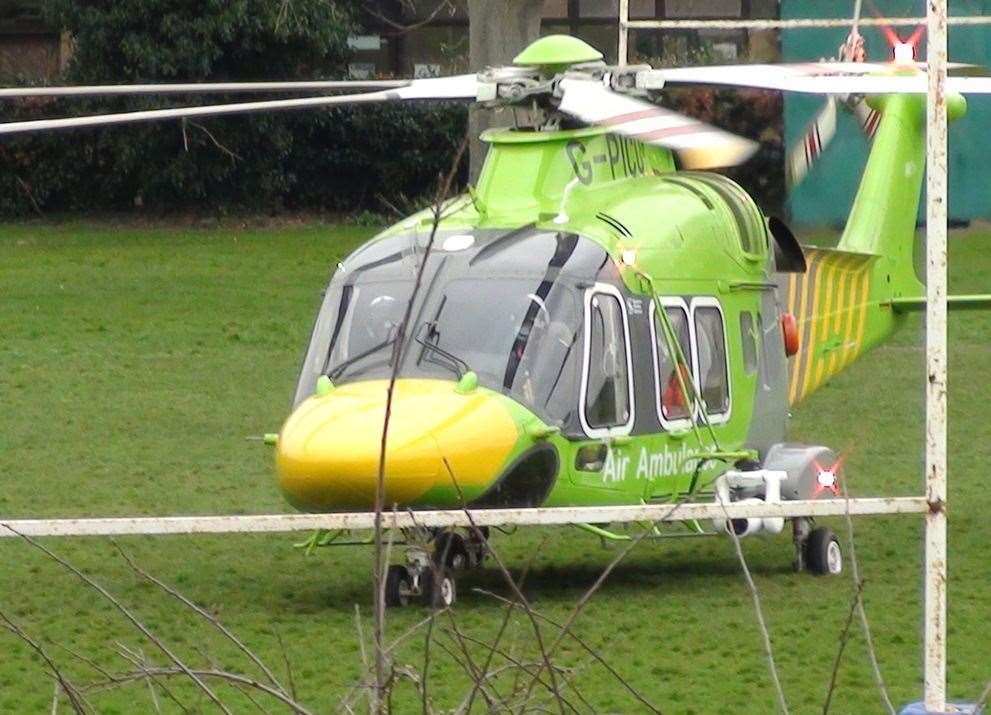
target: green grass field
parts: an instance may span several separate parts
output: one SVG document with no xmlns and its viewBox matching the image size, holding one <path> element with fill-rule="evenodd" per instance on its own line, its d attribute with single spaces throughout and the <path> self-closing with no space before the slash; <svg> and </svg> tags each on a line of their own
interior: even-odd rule
<svg viewBox="0 0 991 715">
<path fill-rule="evenodd" d="M 277 430 L 288 409 L 297 367 L 325 281 L 337 260 L 372 231 L 328 226 L 262 228 L 166 229 L 77 224 L 0 225 L 0 399 L 0 515 L 7 517 L 160 514 L 267 513 L 286 510 L 274 483 L 269 449 L 244 438 Z M 688 539 L 641 546 L 614 572 L 574 629 L 665 713 L 771 713 L 774 703 L 751 603 L 729 541 Z M 362 670 L 354 607 L 360 606 L 366 637 L 370 632 L 370 550 L 326 550 L 307 558 L 291 547 L 292 537 L 234 535 L 222 537 L 136 537 L 119 542 L 143 567 L 213 611 L 279 672 L 284 668 L 278 637 L 285 642 L 300 700 L 317 712 L 331 712 Z M 991 560 L 988 556 L 986 467 L 991 461 L 991 314 L 966 312 L 951 318 L 951 425 L 949 678 L 953 697 L 974 699 L 991 674 Z M 795 411 L 792 438 L 831 445 L 848 454 L 849 485 L 856 495 L 912 494 L 921 492 L 924 421 L 922 323 L 917 317 L 897 339 L 868 356 Z M 819 713 L 851 596 L 850 578 L 825 579 L 792 573 L 789 537 L 743 543 L 762 596 L 788 703 L 795 713 Z M 26 543 L 0 541 L 0 609 L 41 642 L 77 682 L 100 677 L 56 644 L 78 651 L 107 667 L 125 668 L 114 643 L 154 652 L 109 604 Z M 858 519 L 856 547 L 867 583 L 865 597 L 883 671 L 896 706 L 921 696 L 921 518 Z M 133 574 L 106 539 L 45 541 L 108 588 L 191 663 L 208 662 L 256 673 L 206 625 Z M 613 555 L 589 535 L 565 528 L 495 537 L 496 549 L 518 571 L 541 543 L 525 592 L 545 614 L 563 620 Z M 41 662 L 23 643 L 0 629 L 0 713 L 49 713 L 54 687 Z M 477 588 L 509 592 L 492 566 L 461 578 L 456 623 L 481 642 L 493 636 L 503 611 Z M 991 231 L 971 230 L 951 234 L 951 292 L 991 292 Z M 561 661 L 577 669 L 573 684 L 598 712 L 637 712 L 637 702 L 572 642 L 565 642 Z M 882 712 L 858 630 L 848 646 L 833 704 L 834 713 Z M 443 647 L 457 650 L 446 617 L 437 622 L 428 689 L 437 709 L 454 708 L 468 688 L 468 678 Z M 149 688 L 144 683 L 91 696 L 99 713 L 154 713 Z M 515 618 L 504 641 L 526 660 L 537 654 L 526 619 Z M 173 682 L 174 692 L 192 712 L 214 712 L 210 703 L 186 684 Z M 389 634 L 396 636 L 425 616 L 423 609 L 389 612 Z M 399 649 L 398 660 L 422 667 L 423 630 Z M 419 710 L 413 686 L 405 683 L 396 690 L 396 713 Z M 236 713 L 254 711 L 243 695 L 217 685 Z M 180 711 L 166 700 L 162 711 Z"/>
</svg>

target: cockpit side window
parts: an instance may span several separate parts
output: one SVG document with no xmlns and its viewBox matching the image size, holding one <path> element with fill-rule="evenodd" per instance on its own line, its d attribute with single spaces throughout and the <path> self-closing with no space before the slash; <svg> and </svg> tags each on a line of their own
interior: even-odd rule
<svg viewBox="0 0 991 715">
<path fill-rule="evenodd" d="M 673 351 L 655 301 L 651 305 L 653 348 L 655 363 L 655 388 L 658 414 L 661 424 L 668 429 L 681 428 L 690 424 L 691 408 L 693 351 L 688 306 L 681 298 L 660 298 L 665 315 L 680 349 L 680 355 Z"/>
<path fill-rule="evenodd" d="M 724 322 L 722 312 L 717 301 L 706 298 L 696 298 L 692 304 L 697 344 L 697 363 L 700 391 L 706 413 L 717 422 L 728 418 L 730 406 L 730 390 Z"/>
<path fill-rule="evenodd" d="M 606 284 L 599 284 L 586 293 L 585 338 L 585 360 L 581 393 L 582 411 L 582 425 L 586 433 L 592 438 L 629 433 L 633 425 L 632 367 L 629 350 L 629 329 L 622 296 L 616 288 Z"/>
</svg>

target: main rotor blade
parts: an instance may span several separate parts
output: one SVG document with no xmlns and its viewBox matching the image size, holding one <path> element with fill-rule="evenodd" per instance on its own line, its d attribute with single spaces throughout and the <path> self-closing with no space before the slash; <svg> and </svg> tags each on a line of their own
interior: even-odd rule
<svg viewBox="0 0 991 715">
<path fill-rule="evenodd" d="M 832 140 L 836 133 L 837 111 L 837 101 L 831 95 L 804 130 L 800 141 L 795 143 L 787 154 L 785 163 L 786 185 L 789 190 L 793 189 L 803 180 L 822 153 Z"/>
<path fill-rule="evenodd" d="M 599 82 L 575 79 L 563 79 L 561 83 L 563 94 L 559 109 L 588 123 L 608 128 L 612 132 L 649 144 L 661 146 L 677 151 L 683 165 L 687 168 L 703 169 L 729 166 L 741 163 L 751 156 L 757 147 L 756 143 L 673 111 L 624 95 L 614 93 Z"/>
<path fill-rule="evenodd" d="M 0 88 L 0 98 L 43 97 L 121 96 L 126 95 L 219 93 L 292 92 L 351 90 L 379 90 L 404 87 L 410 84 L 410 80 L 336 81 L 322 81 L 317 81 L 193 83 L 76 86 Z"/>
<path fill-rule="evenodd" d="M 653 71 L 667 83 L 678 84 L 743 84 L 753 81 L 765 81 L 769 78 L 775 79 L 826 76 L 859 76 L 890 72 L 894 68 L 899 67 L 903 69 L 911 67 L 924 71 L 928 65 L 919 62 L 897 65 L 892 63 L 830 61 L 816 62 L 769 64 L 749 64 L 717 65 L 693 67 L 659 68 Z M 947 63 L 948 68 L 963 72 L 981 70 L 978 66 L 961 63 Z"/>
<path fill-rule="evenodd" d="M 812 94 L 841 95 L 854 94 L 873 95 L 896 94 L 927 94 L 928 82 L 925 72 L 917 71 L 912 74 L 856 75 L 843 73 L 827 74 L 820 68 L 834 63 L 822 63 L 818 65 L 810 65 L 810 72 L 802 74 L 801 65 L 784 66 L 775 71 L 775 65 L 755 65 L 753 70 L 745 65 L 715 67 L 662 69 L 650 71 L 646 80 L 648 84 L 655 79 L 661 79 L 665 85 L 714 85 L 732 87 L 743 87 Z M 958 76 L 947 78 L 947 91 L 963 94 L 991 94 L 991 77 Z M 882 65 L 883 70 L 890 71 L 891 65 Z M 850 63 L 835 63 L 841 66 Z"/>
<path fill-rule="evenodd" d="M 477 95 L 477 79 L 475 75 L 462 75 L 445 78 L 434 78 L 411 81 L 407 86 L 390 90 L 360 94 L 240 103 L 130 112 L 69 118 L 0 123 L 0 135 L 45 130 L 53 130 L 122 124 L 182 118 L 231 115 L 255 112 L 316 108 L 336 105 L 376 103 L 420 99 L 474 99 Z"/>
</svg>

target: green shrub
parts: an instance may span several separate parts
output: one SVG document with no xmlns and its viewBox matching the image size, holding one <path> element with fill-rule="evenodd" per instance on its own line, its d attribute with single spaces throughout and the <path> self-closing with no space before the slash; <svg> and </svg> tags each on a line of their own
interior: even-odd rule
<svg viewBox="0 0 991 715">
<path fill-rule="evenodd" d="M 17 216 L 37 211 L 70 212 L 126 210 L 136 205 L 155 211 L 195 209 L 268 211 L 281 208 L 382 209 L 378 195 L 416 197 L 432 188 L 436 174 L 447 169 L 452 149 L 463 136 L 466 112 L 461 106 L 405 107 L 388 106 L 278 113 L 124 126 L 12 137 L 0 141 L 0 215 Z M 70 31 L 76 49 L 63 81 L 74 84 L 334 78 L 346 76 L 347 36 L 356 29 L 354 0 L 144 0 L 140 3 L 117 3 L 106 0 L 43 0 L 42 9 L 49 24 Z M 31 99 L 1 106 L 4 121 L 244 100 L 244 96 L 177 96 L 54 100 Z"/>
</svg>

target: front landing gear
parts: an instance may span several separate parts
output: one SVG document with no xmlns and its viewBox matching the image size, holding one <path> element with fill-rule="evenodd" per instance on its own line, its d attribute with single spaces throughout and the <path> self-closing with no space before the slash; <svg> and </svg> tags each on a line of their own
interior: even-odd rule
<svg viewBox="0 0 991 715">
<path fill-rule="evenodd" d="M 453 605 L 456 599 L 455 572 L 479 566 L 484 559 L 486 548 L 487 530 L 466 537 L 454 531 L 442 531 L 435 534 L 429 546 L 409 546 L 406 551 L 406 565 L 393 565 L 388 568 L 385 587 L 385 604 L 389 607 L 407 606 L 417 601 L 426 606 L 437 609 L 447 608 Z"/>
<path fill-rule="evenodd" d="M 814 527 L 812 519 L 805 517 L 798 517 L 793 520 L 793 540 L 795 547 L 794 567 L 796 571 L 806 570 L 815 575 L 838 575 L 842 573 L 843 565 L 843 557 L 841 545 L 832 530 L 827 527 Z"/>
<path fill-rule="evenodd" d="M 422 596 L 424 604 L 434 609 L 442 609 L 452 606 L 456 598 L 456 588 L 454 576 L 445 568 L 437 568 L 428 570 L 421 575 L 422 587 L 423 592 Z"/>
<path fill-rule="evenodd" d="M 413 579 L 407 567 L 395 564 L 388 567 L 385 588 L 385 603 L 387 607 L 407 606 L 412 602 L 416 595 L 413 584 Z"/>
</svg>

